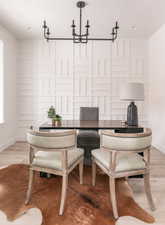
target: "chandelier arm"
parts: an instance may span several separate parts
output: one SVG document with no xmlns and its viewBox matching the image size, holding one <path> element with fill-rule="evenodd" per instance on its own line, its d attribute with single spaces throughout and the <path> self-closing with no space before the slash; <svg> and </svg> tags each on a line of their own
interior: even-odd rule
<svg viewBox="0 0 165 225">
<path fill-rule="evenodd" d="M 93 41 L 112 41 L 115 39 L 113 38 L 89 38 L 86 40 Z M 51 40 L 74 40 L 74 38 L 69 38 L 65 37 L 67 38 L 59 37 L 60 38 L 56 37 L 58 38 L 51 37 L 47 37 L 44 39 Z M 82 41 L 87 39 L 83 38 Z"/>
<path fill-rule="evenodd" d="M 82 43 L 78 40 L 75 40 L 74 43 L 79 44 L 77 43 Z"/>
<path fill-rule="evenodd" d="M 87 37 L 86 39 L 82 39 L 81 42 L 81 43 L 86 44 L 87 44 L 88 40 Z M 83 40 L 84 40 L 84 41 L 83 42 Z"/>
<path fill-rule="evenodd" d="M 75 28 L 76 26 L 73 19 L 72 23 L 71 28 L 72 26 L 72 35 L 73 37 L 76 36 L 78 37 L 80 35 L 76 33 Z"/>
<path fill-rule="evenodd" d="M 85 39 L 81 39 L 81 43 L 87 44 L 88 40 L 88 36 L 87 35 Z"/>
<path fill-rule="evenodd" d="M 72 36 L 81 36 L 75 32 L 75 29 L 72 34 Z"/>
<path fill-rule="evenodd" d="M 76 39 L 76 36 L 73 36 L 73 43 L 80 43 L 81 42 L 79 38 L 77 37 Z M 77 36 L 79 36 L 78 34 Z"/>
<path fill-rule="evenodd" d="M 115 39 L 113 38 L 88 38 L 89 41 L 113 41 Z"/>
<path fill-rule="evenodd" d="M 75 28 L 73 28 L 72 31 L 72 36 L 75 36 L 76 35 Z"/>
<path fill-rule="evenodd" d="M 116 40 L 118 36 L 118 35 L 117 31 L 114 37 L 114 40 Z"/>
<path fill-rule="evenodd" d="M 81 40 L 82 32 L 82 8 L 80 6 L 80 25 L 79 34 Z"/>
<path fill-rule="evenodd" d="M 81 43 L 81 41 L 78 37 L 78 39 L 74 37 L 73 42 L 76 43 Z"/>
<path fill-rule="evenodd" d="M 57 37 L 58 38 L 53 37 L 49 37 L 46 39 L 51 40 L 74 40 L 74 38 L 69 38 Z"/>
<path fill-rule="evenodd" d="M 80 37 L 80 35 L 76 33 L 75 32 L 73 36 Z"/>
<path fill-rule="evenodd" d="M 84 34 L 82 34 L 81 37 L 87 37 L 89 35 L 86 33 Z"/>
<path fill-rule="evenodd" d="M 46 28 L 43 28 L 44 32 L 44 37 L 46 37 Z"/>
<path fill-rule="evenodd" d="M 114 38 L 115 41 L 117 38 L 117 34 L 118 36 L 117 29 L 113 38 Z"/>
<path fill-rule="evenodd" d="M 47 25 L 45 19 L 43 22 L 43 26 L 42 27 L 44 31 L 44 38 L 48 41 L 49 36 L 47 34 L 47 30 L 49 30 L 48 26 Z"/>
<path fill-rule="evenodd" d="M 48 34 L 47 36 L 47 29 L 49 28 L 44 28 L 44 37 L 48 42 L 50 39 Z"/>
<path fill-rule="evenodd" d="M 88 26 L 86 29 L 86 36 L 89 36 Z"/>
<path fill-rule="evenodd" d="M 44 38 L 47 40 L 50 38 L 47 36 L 45 30 L 44 33 Z"/>
</svg>

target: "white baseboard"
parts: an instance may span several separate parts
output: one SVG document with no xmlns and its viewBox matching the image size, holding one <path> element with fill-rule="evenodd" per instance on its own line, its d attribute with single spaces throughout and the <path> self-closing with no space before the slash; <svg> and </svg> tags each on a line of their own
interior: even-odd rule
<svg viewBox="0 0 165 225">
<path fill-rule="evenodd" d="M 0 145 L 0 152 L 4 150 L 10 146 L 14 144 L 15 144 L 16 141 L 15 138 L 13 138 L 9 139 L 6 143 Z"/>
<path fill-rule="evenodd" d="M 154 147 L 163 153 L 165 153 L 165 146 L 162 146 L 157 144 L 153 144 L 153 148 Z"/>
<path fill-rule="evenodd" d="M 17 136 L 15 140 L 17 142 L 26 142 L 26 137 L 19 136 L 21 137 Z"/>
</svg>

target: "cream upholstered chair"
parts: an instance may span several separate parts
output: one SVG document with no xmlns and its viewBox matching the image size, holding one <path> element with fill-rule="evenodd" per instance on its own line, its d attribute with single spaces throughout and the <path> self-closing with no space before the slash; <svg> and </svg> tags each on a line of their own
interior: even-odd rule
<svg viewBox="0 0 165 225">
<path fill-rule="evenodd" d="M 142 174 L 144 175 L 144 181 L 146 194 L 151 208 L 153 210 L 155 209 L 154 204 L 152 198 L 149 179 L 150 167 L 150 148 L 151 144 L 152 134 L 150 129 L 145 129 L 143 133 L 134 133 L 130 134 L 124 133 L 115 133 L 114 131 L 106 130 L 101 131 L 101 148 L 92 151 L 92 184 L 95 185 L 96 177 L 96 163 L 109 177 L 109 184 L 111 196 L 111 200 L 114 217 L 117 219 L 118 218 L 118 214 L 116 198 L 115 187 L 115 178 L 125 177 Z M 144 152 L 144 157 L 138 154 L 138 152 Z"/>
<path fill-rule="evenodd" d="M 43 172 L 54 174 L 62 176 L 62 187 L 61 200 L 59 214 L 62 215 L 64 210 L 64 207 L 66 196 L 68 181 L 68 175 L 78 164 L 79 166 L 80 180 L 80 184 L 84 183 L 83 182 L 83 150 L 75 148 L 76 142 L 76 130 L 65 131 L 47 132 L 42 132 L 30 130 L 27 134 L 27 140 L 30 145 L 30 152 L 29 156 L 30 160 L 30 165 L 29 182 L 26 201 L 25 200 L 25 204 L 28 204 L 31 195 L 33 179 L 34 171 L 38 171 Z"/>
</svg>

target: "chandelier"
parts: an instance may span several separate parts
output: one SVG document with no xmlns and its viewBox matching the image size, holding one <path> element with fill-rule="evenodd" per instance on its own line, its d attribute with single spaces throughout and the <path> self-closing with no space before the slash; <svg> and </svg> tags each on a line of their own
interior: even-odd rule
<svg viewBox="0 0 165 225">
<path fill-rule="evenodd" d="M 117 38 L 119 26 L 118 27 L 118 22 L 116 22 L 114 27 L 112 28 L 111 37 L 109 38 L 90 38 L 89 35 L 89 30 L 90 26 L 89 24 L 89 20 L 87 20 L 85 27 L 86 32 L 84 34 L 82 31 L 82 10 L 86 5 L 87 4 L 83 1 L 78 1 L 77 4 L 77 6 L 80 10 L 79 28 L 78 33 L 76 31 L 76 25 L 74 19 L 72 22 L 72 26 L 71 24 L 72 30 L 72 37 L 68 38 L 62 37 L 51 37 L 50 29 L 49 28 L 46 23 L 46 21 L 43 22 L 43 27 L 42 25 L 44 37 L 47 41 L 56 40 L 72 40 L 74 44 L 75 43 L 88 43 L 89 40 L 96 41 L 110 41 L 114 42 Z"/>
</svg>

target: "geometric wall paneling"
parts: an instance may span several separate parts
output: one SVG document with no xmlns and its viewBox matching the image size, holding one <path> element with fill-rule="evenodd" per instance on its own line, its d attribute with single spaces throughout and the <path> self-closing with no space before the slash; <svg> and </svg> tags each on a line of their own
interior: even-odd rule
<svg viewBox="0 0 165 225">
<path fill-rule="evenodd" d="M 126 79 L 117 77 L 112 77 L 111 92 L 111 96 L 114 97 L 119 97 L 120 91 L 120 86 L 126 82 Z"/>
<path fill-rule="evenodd" d="M 124 57 L 114 57 L 116 58 L 112 58 L 112 77 L 128 77 L 130 73 L 130 68 L 129 66 L 130 62 L 128 58 Z"/>
<path fill-rule="evenodd" d="M 18 123 L 18 135 L 20 139 L 23 139 L 27 127 L 35 123 L 47 120 L 47 110 L 53 104 L 56 108 L 57 113 L 61 114 L 64 119 L 79 119 L 79 110 L 81 106 L 98 106 L 100 111 L 100 119 L 126 119 L 126 110 L 129 102 L 120 101 L 119 97 L 120 85 L 125 82 L 132 81 L 146 82 L 146 57 L 147 53 L 146 44 L 146 40 L 140 39 L 118 39 L 115 43 L 91 41 L 87 44 L 74 44 L 69 41 L 56 41 L 48 43 L 45 41 L 35 40 L 37 41 L 20 41 L 18 55 L 17 88 Z M 145 103 L 139 101 L 138 105 L 139 119 L 143 120 L 146 118 Z M 145 89 L 145 95 L 148 96 L 148 91 Z"/>
<path fill-rule="evenodd" d="M 93 77 L 101 77 L 110 76 L 111 72 L 111 47 L 112 43 L 106 42 L 93 42 L 92 49 L 92 68 L 93 74 L 92 72 Z"/>
<path fill-rule="evenodd" d="M 147 54 L 147 47 L 148 49 L 147 39 L 131 39 L 131 49 L 130 47 L 131 56 L 136 56 L 137 58 L 139 57 L 146 58 Z"/>
<path fill-rule="evenodd" d="M 73 112 L 72 108 L 73 106 L 72 97 L 68 96 L 56 96 L 56 110 L 58 114 L 62 114 L 64 116 L 65 114 L 65 116 L 69 115 L 71 116 Z"/>
<path fill-rule="evenodd" d="M 73 51 L 74 63 L 74 74 L 75 78 L 83 76 L 84 77 L 90 77 L 91 71 L 91 45 L 87 45 L 78 44 L 73 46 L 74 53 Z"/>
<path fill-rule="evenodd" d="M 60 41 L 56 42 L 56 48 L 54 49 L 55 53 L 55 57 L 54 62 L 56 66 L 54 77 L 55 77 L 55 94 L 54 92 L 55 97 L 55 101 L 53 105 L 55 105 L 56 111 L 59 114 L 65 119 L 73 119 L 73 90 L 74 86 L 73 75 L 73 43 L 72 43 L 65 41 Z"/>
<path fill-rule="evenodd" d="M 73 58 L 74 56 L 73 62 L 74 60 L 73 69 L 73 80 L 74 84 L 73 93 L 73 118 L 75 119 L 79 119 L 79 115 L 80 107 L 83 106 L 91 106 L 91 70 L 92 72 L 91 68 L 92 62 L 91 64 L 92 57 L 91 52 L 92 46 L 90 42 L 89 45 L 78 44 L 73 46 Z"/>
<path fill-rule="evenodd" d="M 111 87 L 111 83 L 110 79 L 105 78 L 107 77 L 100 78 L 97 77 L 93 79 L 92 86 L 92 96 L 110 96 Z"/>
<path fill-rule="evenodd" d="M 74 79 L 75 85 L 74 96 L 76 97 L 80 96 L 78 97 L 83 97 L 87 96 L 87 97 L 91 96 L 91 78 L 89 77 L 90 78 L 84 77 L 85 78 L 81 77 L 79 79 L 76 75 L 75 81 Z"/>
<path fill-rule="evenodd" d="M 54 51 L 55 43 L 51 42 L 49 46 L 46 41 L 39 41 L 38 45 L 36 45 L 36 50 L 38 53 L 38 57 L 37 55 L 38 61 L 38 73 L 42 75 L 43 74 L 48 75 L 48 77 L 53 75 L 55 70 L 55 53 Z"/>
<path fill-rule="evenodd" d="M 73 43 L 72 43 L 65 41 L 57 41 L 54 49 L 53 49 L 55 53 L 54 63 L 56 68 L 55 69 L 55 75 L 58 77 L 72 77 L 73 75 Z"/>
<path fill-rule="evenodd" d="M 100 117 L 100 119 L 111 119 L 111 47 L 112 43 L 108 42 L 93 42 L 92 51 L 93 49 L 92 56 L 93 54 L 92 67 L 92 72 L 93 70 L 92 77 L 92 106 L 96 106 L 99 107 Z"/>
<path fill-rule="evenodd" d="M 120 40 L 115 41 L 112 46 L 112 57 L 114 58 L 119 57 L 117 58 L 124 57 L 130 57 L 131 53 L 131 39 L 118 39 Z"/>
<path fill-rule="evenodd" d="M 107 119 L 111 119 L 111 97 L 107 96 L 94 96 L 96 97 L 92 97 L 92 104 L 93 102 L 92 106 L 99 107 L 100 119 L 102 120 Z"/>
<path fill-rule="evenodd" d="M 141 57 L 136 57 L 133 61 L 132 59 L 131 70 L 131 74 L 135 77 L 139 77 L 143 78 L 144 72 L 144 59 Z"/>
<path fill-rule="evenodd" d="M 66 79 L 68 78 L 60 77 L 62 78 L 58 77 L 56 79 L 55 87 L 55 91 L 54 95 L 56 92 L 56 96 L 72 96 L 73 94 L 73 80 L 70 78 Z"/>
<path fill-rule="evenodd" d="M 73 108 L 73 119 L 79 119 L 79 115 L 80 107 L 87 107 L 92 106 L 91 103 L 91 97 L 86 96 L 82 97 L 80 96 L 76 96 L 72 99 L 74 99 Z"/>
</svg>

